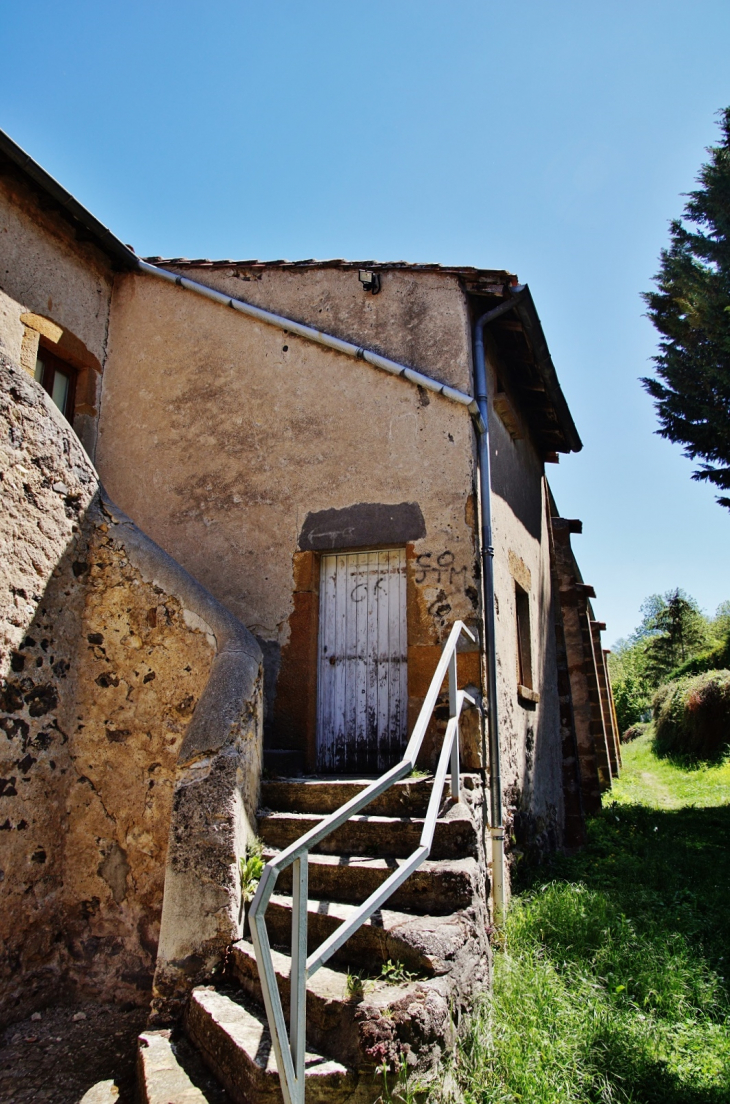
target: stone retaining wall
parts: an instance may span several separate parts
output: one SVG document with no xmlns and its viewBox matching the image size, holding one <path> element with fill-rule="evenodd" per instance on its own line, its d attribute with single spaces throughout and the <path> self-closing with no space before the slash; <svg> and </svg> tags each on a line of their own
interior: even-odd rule
<svg viewBox="0 0 730 1104">
<path fill-rule="evenodd" d="M 76 436 L 45 393 L 23 371 L 0 356 L 0 462 L 3 502 L 0 530 L 0 771 L 1 893 L 0 1022 L 18 1019 L 50 1000 L 74 996 L 141 1003 L 150 1001 L 166 892 L 163 967 L 166 1001 L 213 971 L 226 945 L 238 932 L 239 894 L 237 864 L 255 813 L 261 754 L 260 652 L 253 636 L 108 501 Z M 184 921 L 174 901 L 185 885 Z"/>
</svg>

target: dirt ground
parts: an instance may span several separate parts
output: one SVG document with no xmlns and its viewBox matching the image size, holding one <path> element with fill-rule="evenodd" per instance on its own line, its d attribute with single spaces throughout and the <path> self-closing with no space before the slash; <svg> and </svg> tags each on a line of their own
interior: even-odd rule
<svg viewBox="0 0 730 1104">
<path fill-rule="evenodd" d="M 120 1091 L 119 1104 L 134 1104 L 136 1045 L 137 1034 L 145 1028 L 148 1010 L 122 1005 L 87 1003 L 50 1007 L 30 1018 L 13 1024 L 0 1034 L 0 1103 L 5 1104 L 76 1104 L 90 1087 L 99 1080 L 114 1079 Z"/>
</svg>

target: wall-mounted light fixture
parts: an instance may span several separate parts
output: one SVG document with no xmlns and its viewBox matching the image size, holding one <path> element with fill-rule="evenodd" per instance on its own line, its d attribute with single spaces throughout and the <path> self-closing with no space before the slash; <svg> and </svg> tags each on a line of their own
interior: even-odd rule
<svg viewBox="0 0 730 1104">
<path fill-rule="evenodd" d="M 369 292 L 374 295 L 380 291 L 381 287 L 380 274 L 362 269 L 359 272 L 359 280 L 363 287 L 364 291 Z"/>
</svg>

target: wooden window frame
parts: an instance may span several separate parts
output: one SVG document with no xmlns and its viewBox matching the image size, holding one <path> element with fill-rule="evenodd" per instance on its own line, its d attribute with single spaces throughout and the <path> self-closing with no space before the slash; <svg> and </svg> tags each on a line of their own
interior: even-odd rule
<svg viewBox="0 0 730 1104">
<path fill-rule="evenodd" d="M 515 616 L 517 651 L 517 666 L 518 696 L 522 699 L 533 703 L 539 701 L 539 694 L 535 691 L 534 686 L 530 601 L 530 594 L 515 580 Z"/>
<path fill-rule="evenodd" d="M 68 392 L 66 396 L 65 407 L 62 413 L 68 422 L 73 425 L 75 406 L 77 377 L 78 373 L 76 368 L 47 348 L 44 344 L 39 344 L 36 363 L 41 360 L 43 367 L 43 378 L 39 381 L 46 393 L 52 396 L 56 370 L 61 372 L 69 378 Z"/>
</svg>

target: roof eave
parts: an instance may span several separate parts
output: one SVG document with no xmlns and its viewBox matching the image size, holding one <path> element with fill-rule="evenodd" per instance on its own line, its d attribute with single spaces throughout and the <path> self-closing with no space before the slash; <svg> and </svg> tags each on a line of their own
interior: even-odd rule
<svg viewBox="0 0 730 1104">
<path fill-rule="evenodd" d="M 566 452 L 578 452 L 582 450 L 583 445 L 558 379 L 557 374 L 547 344 L 541 322 L 528 286 L 524 285 L 520 290 L 525 292 L 514 306 L 532 350 L 536 367 L 545 386 L 546 393 L 555 411 L 558 423 L 567 445 Z"/>
<path fill-rule="evenodd" d="M 97 246 L 122 268 L 133 269 L 138 267 L 137 255 L 123 243 L 19 146 L 4 132 L 0 129 L 0 151 L 74 222 L 82 226 Z"/>
</svg>

